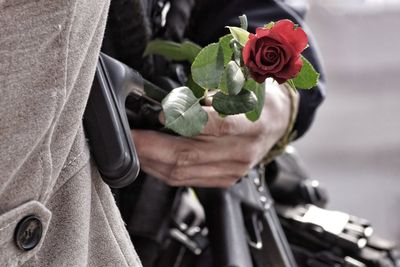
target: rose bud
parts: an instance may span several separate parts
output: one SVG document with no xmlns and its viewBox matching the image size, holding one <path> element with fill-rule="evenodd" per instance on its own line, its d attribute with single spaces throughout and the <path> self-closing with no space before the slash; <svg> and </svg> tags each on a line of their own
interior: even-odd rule
<svg viewBox="0 0 400 267">
<path fill-rule="evenodd" d="M 253 79 L 259 83 L 264 82 L 266 78 L 271 77 L 281 84 L 295 77 L 300 71 L 303 65 L 300 54 L 307 46 L 308 41 L 306 33 L 299 27 L 289 20 L 281 20 L 273 24 L 272 28 L 256 28 L 256 34 L 250 34 L 247 42 L 242 52 L 244 64 L 248 69 Z"/>
</svg>

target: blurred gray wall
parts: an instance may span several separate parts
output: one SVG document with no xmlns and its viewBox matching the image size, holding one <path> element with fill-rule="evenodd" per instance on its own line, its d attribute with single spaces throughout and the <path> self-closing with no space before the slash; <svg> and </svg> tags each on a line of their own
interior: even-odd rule
<svg viewBox="0 0 400 267">
<path fill-rule="evenodd" d="M 328 93 L 326 101 L 320 109 L 313 127 L 307 135 L 295 144 L 311 176 L 321 181 L 328 189 L 330 197 L 329 208 L 346 211 L 368 219 L 373 223 L 376 232 L 386 237 L 400 241 L 400 60 L 400 0 L 385 1 L 381 0 L 315 0 L 309 1 L 310 11 L 306 20 L 318 40 L 326 71 L 328 82 Z"/>
</svg>

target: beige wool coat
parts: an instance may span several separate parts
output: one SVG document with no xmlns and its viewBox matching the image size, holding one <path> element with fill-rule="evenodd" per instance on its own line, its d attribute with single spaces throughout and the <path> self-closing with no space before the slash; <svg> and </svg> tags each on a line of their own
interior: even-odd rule
<svg viewBox="0 0 400 267">
<path fill-rule="evenodd" d="M 82 117 L 93 77 L 104 29 L 109 4 L 107 0 L 0 0 L 0 266 L 141 266 L 109 189 L 102 181 L 91 160 L 82 127 Z"/>
</svg>

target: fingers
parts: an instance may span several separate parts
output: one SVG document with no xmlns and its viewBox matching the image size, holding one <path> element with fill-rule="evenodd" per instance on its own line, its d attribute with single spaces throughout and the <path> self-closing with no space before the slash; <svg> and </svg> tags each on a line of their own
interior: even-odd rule
<svg viewBox="0 0 400 267">
<path fill-rule="evenodd" d="M 142 168 L 144 171 L 159 178 L 172 186 L 186 186 L 209 187 L 228 187 L 236 183 L 236 181 L 242 177 L 247 173 L 248 167 L 247 165 L 237 162 L 221 162 L 210 164 L 181 167 L 145 160 L 141 162 Z"/>
<path fill-rule="evenodd" d="M 169 135 L 153 131 L 138 130 L 134 130 L 132 134 L 137 152 L 141 160 L 145 159 L 172 165 L 181 166 L 197 165 L 222 161 L 238 161 L 244 163 L 248 162 L 254 152 L 254 148 L 248 144 L 252 137 L 244 137 L 240 139 L 249 139 L 244 144 L 233 137 L 228 137 L 220 138 L 209 136 L 202 136 L 195 139 L 192 139 Z"/>
<path fill-rule="evenodd" d="M 161 133 L 153 131 L 139 130 L 134 130 L 132 134 L 137 152 L 141 160 L 147 159 L 162 163 L 171 164 L 177 164 L 184 165 L 190 162 L 194 162 L 198 160 L 200 156 L 204 157 L 204 152 L 199 152 L 195 147 L 194 141 L 186 138 Z"/>
<path fill-rule="evenodd" d="M 218 177 L 218 179 L 193 179 L 189 181 L 171 181 L 166 183 L 170 185 L 171 186 L 187 186 L 195 187 L 216 188 L 227 188 L 232 186 L 239 180 L 234 177 Z"/>
<path fill-rule="evenodd" d="M 154 160 L 163 161 L 172 157 L 174 152 L 176 149 L 174 139 L 179 138 L 175 136 L 159 133 L 154 131 L 146 130 L 133 130 L 132 135 L 136 150 L 140 158 L 149 158 Z"/>
<path fill-rule="evenodd" d="M 182 180 L 201 179 L 206 179 L 222 177 L 234 177 L 237 179 L 243 176 L 247 173 L 248 166 L 242 163 L 238 162 L 215 162 L 217 163 L 209 164 L 198 165 L 188 166 L 174 166 L 169 175 L 169 179 L 178 181 Z"/>
</svg>

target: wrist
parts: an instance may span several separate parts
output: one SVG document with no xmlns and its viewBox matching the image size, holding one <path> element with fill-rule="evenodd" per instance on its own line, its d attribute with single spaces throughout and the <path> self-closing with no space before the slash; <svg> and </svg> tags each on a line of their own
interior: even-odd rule
<svg viewBox="0 0 400 267">
<path fill-rule="evenodd" d="M 281 91 L 281 97 L 286 100 L 279 102 L 284 106 L 280 109 L 285 118 L 282 122 L 284 123 L 282 127 L 280 127 L 281 131 L 278 140 L 263 158 L 260 163 L 267 164 L 273 160 L 274 158 L 282 153 L 287 145 L 295 138 L 296 134 L 293 130 L 297 115 L 299 102 L 299 95 L 297 91 L 291 88 L 287 84 L 283 84 L 279 86 Z"/>
</svg>

